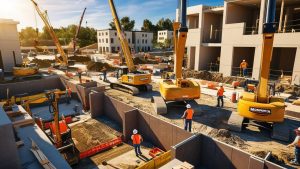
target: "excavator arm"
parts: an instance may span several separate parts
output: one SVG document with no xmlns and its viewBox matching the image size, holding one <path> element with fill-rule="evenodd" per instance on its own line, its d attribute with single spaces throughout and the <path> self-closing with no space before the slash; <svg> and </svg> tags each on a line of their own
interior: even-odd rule
<svg viewBox="0 0 300 169">
<path fill-rule="evenodd" d="M 113 18 L 113 20 L 115 24 L 117 31 L 118 36 L 120 40 L 121 47 L 124 55 L 127 66 L 129 70 L 129 72 L 134 72 L 136 71 L 130 50 L 130 48 L 128 42 L 124 33 L 122 30 L 121 26 L 116 10 L 113 0 L 109 0 L 109 3 L 111 10 Z"/>
<path fill-rule="evenodd" d="M 60 60 L 56 55 L 55 57 L 56 61 L 60 63 L 58 64 L 61 64 L 61 66 L 67 66 L 68 64 L 68 59 L 55 33 L 52 26 L 51 25 L 46 11 L 44 12 L 42 12 L 40 8 L 39 8 L 37 3 L 33 0 L 31 0 L 36 10 L 40 17 L 43 21 L 45 25 L 45 26 L 57 48 L 58 52 L 61 56 L 63 59 L 64 60 Z"/>
</svg>

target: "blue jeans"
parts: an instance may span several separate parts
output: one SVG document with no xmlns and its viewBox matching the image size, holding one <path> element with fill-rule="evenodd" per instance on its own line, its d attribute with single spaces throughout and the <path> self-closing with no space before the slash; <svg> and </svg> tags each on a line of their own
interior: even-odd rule
<svg viewBox="0 0 300 169">
<path fill-rule="evenodd" d="M 243 71 L 243 75 L 244 77 L 247 76 L 247 68 L 244 68 Z"/>
<path fill-rule="evenodd" d="M 185 119 L 185 125 L 184 129 L 188 131 L 187 129 L 189 129 L 189 132 L 191 132 L 192 124 L 192 120 L 190 119 Z"/>
<path fill-rule="evenodd" d="M 295 159 L 299 164 L 300 162 L 300 148 L 299 147 L 295 147 Z"/>
<path fill-rule="evenodd" d="M 218 101 L 217 107 L 220 107 L 220 101 L 221 103 L 221 107 L 225 106 L 224 105 L 224 103 L 223 96 L 218 96 L 217 102 Z"/>
<path fill-rule="evenodd" d="M 140 149 L 140 144 L 135 144 L 133 145 L 135 150 L 136 156 L 141 155 L 142 155 L 142 153 Z"/>
</svg>

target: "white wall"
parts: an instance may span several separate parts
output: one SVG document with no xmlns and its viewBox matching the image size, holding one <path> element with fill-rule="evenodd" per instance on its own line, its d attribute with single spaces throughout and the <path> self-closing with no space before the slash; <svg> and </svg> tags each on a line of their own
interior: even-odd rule
<svg viewBox="0 0 300 169">
<path fill-rule="evenodd" d="M 19 35 L 17 29 L 17 24 L 19 24 L 19 23 L 12 20 L 2 19 L 0 19 L 0 48 L 2 55 L 3 63 L 5 72 L 11 72 L 14 65 L 14 61 L 13 52 L 14 50 L 16 58 L 16 63 L 19 64 L 23 63 L 22 62 L 21 52 L 20 47 Z"/>
</svg>

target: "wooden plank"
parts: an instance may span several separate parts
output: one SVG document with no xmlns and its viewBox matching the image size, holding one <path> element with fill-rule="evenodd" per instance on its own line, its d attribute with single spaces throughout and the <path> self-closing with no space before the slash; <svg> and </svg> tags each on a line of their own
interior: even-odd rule
<svg viewBox="0 0 300 169">
<path fill-rule="evenodd" d="M 17 121 L 16 121 L 12 123 L 15 128 L 28 126 L 29 125 L 33 125 L 34 124 L 34 120 L 31 118 L 29 119 L 25 119 Z"/>
<path fill-rule="evenodd" d="M 26 114 L 24 112 L 18 111 L 17 112 L 11 111 L 7 111 L 6 114 L 9 115 L 7 116 L 11 118 L 20 116 Z"/>
<path fill-rule="evenodd" d="M 48 159 L 44 154 L 39 148 L 35 142 L 30 138 L 30 139 L 32 143 L 31 151 L 35 156 L 38 160 L 41 165 L 42 165 L 44 169 L 56 169 L 56 168 Z"/>
</svg>

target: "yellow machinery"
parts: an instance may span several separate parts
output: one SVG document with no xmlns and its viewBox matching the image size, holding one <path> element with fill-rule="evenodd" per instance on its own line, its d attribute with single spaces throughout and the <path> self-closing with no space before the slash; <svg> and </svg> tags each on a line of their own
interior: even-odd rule
<svg viewBox="0 0 300 169">
<path fill-rule="evenodd" d="M 268 83 L 270 68 L 270 63 L 272 58 L 273 46 L 274 34 L 276 26 L 274 22 L 275 20 L 276 0 L 269 0 L 268 2 L 266 18 L 266 22 L 264 25 L 263 44 L 262 49 L 261 66 L 261 70 L 259 79 L 259 83 L 257 89 L 254 93 L 244 92 L 239 100 L 237 109 L 239 114 L 241 118 L 231 118 L 229 120 L 229 124 L 240 125 L 237 127 L 241 129 L 244 120 L 244 118 L 257 121 L 264 122 L 272 123 L 277 122 L 284 122 L 284 116 L 285 108 L 284 99 L 275 97 L 270 95 L 268 89 Z M 282 132 L 288 132 L 287 130 Z M 239 123 L 238 119 L 241 121 Z M 274 125 L 272 129 L 274 130 Z"/>
<path fill-rule="evenodd" d="M 167 113 L 167 107 L 165 102 L 172 101 L 185 101 L 192 100 L 200 98 L 200 86 L 197 82 L 190 80 L 182 78 L 182 70 L 183 60 L 185 52 L 185 48 L 188 30 L 186 23 L 186 0 L 181 0 L 181 23 L 177 22 L 173 23 L 174 33 L 174 43 L 175 59 L 174 68 L 175 80 L 166 79 L 161 81 L 159 84 L 159 87 L 162 98 L 160 97 L 153 97 L 153 101 L 155 102 L 156 106 L 156 113 L 163 114 Z"/>
<path fill-rule="evenodd" d="M 57 63 L 60 67 L 65 68 L 68 66 L 68 58 L 63 49 L 57 37 L 49 20 L 48 16 L 47 11 L 43 12 L 41 10 L 38 6 L 36 2 L 33 0 L 31 0 L 36 10 L 40 17 L 43 21 L 47 30 L 56 46 L 57 49 L 59 54 L 60 54 L 60 57 L 62 57 L 62 60 L 58 57 L 55 55 L 55 59 Z"/>
<path fill-rule="evenodd" d="M 127 66 L 121 66 L 119 72 L 121 76 L 120 80 L 116 82 L 113 82 L 110 84 L 111 88 L 116 89 L 130 93 L 134 95 L 138 94 L 140 90 L 152 90 L 152 86 L 148 84 L 151 83 L 151 74 L 147 74 L 137 71 L 133 61 L 129 45 L 127 40 L 122 30 L 121 26 L 116 10 L 113 0 L 109 0 L 109 3 L 111 10 L 113 18 L 117 31 L 118 36 L 120 40 L 121 47 L 124 55 Z"/>
</svg>

